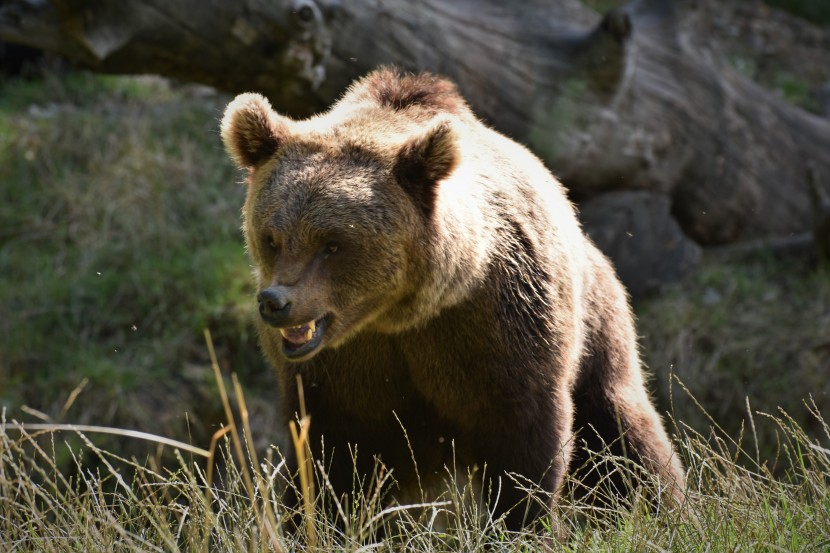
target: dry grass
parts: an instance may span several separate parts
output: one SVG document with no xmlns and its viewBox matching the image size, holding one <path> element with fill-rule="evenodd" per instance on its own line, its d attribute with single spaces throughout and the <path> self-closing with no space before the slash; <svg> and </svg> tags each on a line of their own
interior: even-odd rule
<svg viewBox="0 0 830 553">
<path fill-rule="evenodd" d="M 279 452 L 270 448 L 265 461 L 257 462 L 245 401 L 235 377 L 234 400 L 241 416 L 234 417 L 218 366 L 212 364 L 228 419 L 224 428 L 216 432 L 208 450 L 157 438 L 156 443 L 175 449 L 177 462 L 171 468 L 124 458 L 96 446 L 93 439 L 78 429 L 45 425 L 34 427 L 1 420 L 0 435 L 0 548 L 5 551 L 286 551 L 315 550 L 382 551 L 615 551 L 824 551 L 830 544 L 830 450 L 819 445 L 785 414 L 771 419 L 781 432 L 780 446 L 788 465 L 783 478 L 777 478 L 761 464 L 750 469 L 736 459 L 749 455 L 734 438 L 717 433 L 705 437 L 684 427 L 679 445 L 689 470 L 688 502 L 680 509 L 650 508 L 637 496 L 630 504 L 601 508 L 564 500 L 556 513 L 568 538 L 556 540 L 551 532 L 506 533 L 501 523 L 463 496 L 470 490 L 450 488 L 444 501 L 415 505 L 394 505 L 381 490 L 392 481 L 382 470 L 374 474 L 378 485 L 365 496 L 357 492 L 350 502 L 330 494 L 322 464 L 307 457 L 303 436 L 309 424 L 307 417 L 295 435 L 299 466 L 307 468 L 301 480 L 303 523 L 291 533 L 282 522 L 292 515 L 280 502 L 280 490 L 284 488 Z M 69 472 L 57 465 L 60 448 L 68 448 L 74 464 Z M 73 431 L 81 440 L 79 444 L 61 443 L 60 432 Z M 828 441 L 830 429 L 813 404 L 809 404 Z M 434 523 L 438 514 L 448 514 L 449 525 L 439 529 Z M 96 469 L 89 468 L 88 457 L 94 458 Z"/>
</svg>

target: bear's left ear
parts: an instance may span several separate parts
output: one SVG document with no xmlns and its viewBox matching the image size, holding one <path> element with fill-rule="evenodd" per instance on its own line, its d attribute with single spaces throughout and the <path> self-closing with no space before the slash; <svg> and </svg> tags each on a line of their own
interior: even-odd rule
<svg viewBox="0 0 830 553">
<path fill-rule="evenodd" d="M 399 150 L 394 169 L 394 175 L 400 184 L 412 198 L 415 203 L 428 215 L 433 211 L 437 184 L 451 173 L 457 162 L 458 154 L 455 134 L 448 122 L 442 122 L 423 135 L 408 142 Z"/>
<path fill-rule="evenodd" d="M 290 135 L 290 120 L 277 114 L 265 97 L 254 93 L 246 93 L 238 96 L 227 106 L 221 124 L 221 133 L 226 150 L 240 168 L 252 169 L 274 154 Z"/>
</svg>

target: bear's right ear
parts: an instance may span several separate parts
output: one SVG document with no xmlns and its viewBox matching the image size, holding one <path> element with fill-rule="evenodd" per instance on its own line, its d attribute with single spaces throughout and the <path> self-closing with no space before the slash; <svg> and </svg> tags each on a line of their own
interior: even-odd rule
<svg viewBox="0 0 830 553">
<path fill-rule="evenodd" d="M 433 210 L 439 182 L 450 175 L 459 160 L 455 134 L 448 122 L 441 122 L 425 134 L 410 141 L 400 149 L 395 163 L 394 174 L 399 183 L 426 215 L 430 215 Z"/>
<path fill-rule="evenodd" d="M 227 106 L 221 124 L 221 134 L 227 152 L 240 168 L 253 169 L 276 152 L 290 134 L 290 120 L 277 114 L 265 97 L 254 93 L 246 93 L 238 96 Z"/>
</svg>

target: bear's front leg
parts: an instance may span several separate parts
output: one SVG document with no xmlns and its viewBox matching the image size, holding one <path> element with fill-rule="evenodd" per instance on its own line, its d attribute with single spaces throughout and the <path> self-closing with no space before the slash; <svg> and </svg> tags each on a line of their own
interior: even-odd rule
<svg viewBox="0 0 830 553">
<path fill-rule="evenodd" d="M 506 528 L 516 531 L 534 526 L 539 532 L 541 519 L 550 516 L 551 525 L 558 535 L 555 506 L 559 496 L 571 456 L 572 446 L 573 406 L 569 393 L 563 390 L 545 398 L 513 406 L 509 411 L 493 407 L 488 418 L 479 428 L 480 436 L 474 439 L 478 449 L 478 457 L 485 467 L 483 497 L 496 517 L 504 516 Z"/>
</svg>

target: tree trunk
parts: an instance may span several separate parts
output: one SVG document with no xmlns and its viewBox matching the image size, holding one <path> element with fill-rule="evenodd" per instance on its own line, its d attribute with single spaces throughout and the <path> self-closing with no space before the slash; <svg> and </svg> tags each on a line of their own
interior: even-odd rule
<svg viewBox="0 0 830 553">
<path fill-rule="evenodd" d="M 830 121 L 792 107 L 730 69 L 694 44 L 695 6 L 663 0 L 639 0 L 602 17 L 576 0 L 535 0 L 513 3 L 500 0 L 250 0 L 241 3 L 217 0 L 0 0 L 0 39 L 25 43 L 57 53 L 103 72 L 152 73 L 208 84 L 231 92 L 258 90 L 269 96 L 278 110 L 298 117 L 326 108 L 354 78 L 381 64 L 395 64 L 409 70 L 429 70 L 454 78 L 476 112 L 501 131 L 527 144 L 553 168 L 579 202 L 612 190 L 638 190 L 669 199 L 670 212 L 688 237 L 701 244 L 717 244 L 770 235 L 785 235 L 811 229 L 814 221 L 810 181 L 830 191 Z"/>
</svg>

